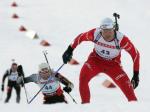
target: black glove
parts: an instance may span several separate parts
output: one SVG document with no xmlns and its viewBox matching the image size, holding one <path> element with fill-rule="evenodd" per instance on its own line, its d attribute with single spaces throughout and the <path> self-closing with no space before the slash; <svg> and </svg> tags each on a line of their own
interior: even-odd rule
<svg viewBox="0 0 150 112">
<path fill-rule="evenodd" d="M 63 88 L 64 91 L 68 93 L 70 93 L 72 90 L 73 89 L 67 86 Z"/>
<path fill-rule="evenodd" d="M 2 84 L 1 87 L 1 91 L 4 91 L 4 84 Z"/>
<path fill-rule="evenodd" d="M 23 80 L 20 85 L 22 86 L 20 87 L 24 87 L 24 85 Z"/>
<path fill-rule="evenodd" d="M 23 76 L 19 76 L 21 77 L 18 77 L 16 83 L 17 81 L 17 84 L 21 85 L 23 88 L 24 84 L 24 80 Z"/>
<path fill-rule="evenodd" d="M 131 80 L 131 84 L 132 83 L 134 89 L 138 86 L 139 82 L 139 72 L 138 71 L 134 71 L 134 74 Z"/>
<path fill-rule="evenodd" d="M 73 49 L 69 44 L 69 46 L 65 52 L 64 53 L 62 57 L 63 59 L 63 61 L 66 65 L 67 63 L 68 62 L 72 59 L 73 52 Z"/>
</svg>

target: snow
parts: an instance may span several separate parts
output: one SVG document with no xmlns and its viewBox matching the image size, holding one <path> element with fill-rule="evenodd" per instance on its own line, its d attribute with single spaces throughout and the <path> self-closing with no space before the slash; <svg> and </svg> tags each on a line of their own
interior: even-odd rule
<svg viewBox="0 0 150 112">
<path fill-rule="evenodd" d="M 6 92 L 4 93 L 1 101 L 0 102 L 0 107 L 1 111 L 6 112 L 11 112 L 9 111 L 18 112 L 30 112 L 34 111 L 39 112 L 44 112 L 48 111 L 53 112 L 122 112 L 149 112 L 150 99 L 149 72 L 150 61 L 149 59 L 150 55 L 148 46 L 149 44 L 149 31 L 150 21 L 149 5 L 150 1 L 146 0 L 139 1 L 135 0 L 74 0 L 37 0 L 15 0 L 19 7 L 14 8 L 10 6 L 13 1 L 11 0 L 1 0 L 0 7 L 0 79 L 2 79 L 3 74 L 7 68 L 9 68 L 11 64 L 11 60 L 15 59 L 18 63 L 23 65 L 26 76 L 31 74 L 37 72 L 37 68 L 39 63 L 45 61 L 42 51 L 47 49 L 48 53 L 48 58 L 51 66 L 56 70 L 61 66 L 62 62 L 61 56 L 68 46 L 78 34 L 99 26 L 101 20 L 106 17 L 112 17 L 112 12 L 118 12 L 121 17 L 119 21 L 120 27 L 120 31 L 124 33 L 129 36 L 132 41 L 139 50 L 141 55 L 140 70 L 140 84 L 135 92 L 139 100 L 138 102 L 131 102 L 129 103 L 119 89 L 106 89 L 101 85 L 104 80 L 109 78 L 105 74 L 101 74 L 93 79 L 92 79 L 90 83 L 91 95 L 91 103 L 84 105 L 80 104 L 79 87 L 79 76 L 80 70 L 88 55 L 91 51 L 93 47 L 93 44 L 89 42 L 85 42 L 80 45 L 74 52 L 74 58 L 78 60 L 81 64 L 77 66 L 66 65 L 59 71 L 63 74 L 74 83 L 75 87 L 71 94 L 77 101 L 79 103 L 77 105 L 73 103 L 70 97 L 65 93 L 67 99 L 69 102 L 68 106 L 64 104 L 44 105 L 42 103 L 42 97 L 41 93 L 29 106 L 26 102 L 25 95 L 22 87 L 21 99 L 21 103 L 16 105 L 15 100 L 15 95 L 14 90 L 9 104 L 3 104 L 4 99 L 6 96 Z M 131 58 L 127 53 L 123 51 L 122 54 L 122 63 L 125 70 L 128 74 L 131 79 L 132 76 L 132 62 Z M 19 32 L 19 28 L 22 24 L 28 29 L 37 32 L 40 38 L 35 40 L 30 39 L 26 36 L 25 32 Z M 31 97 L 40 89 L 34 83 L 26 84 L 26 87 L 30 97 Z M 52 46 L 48 47 L 43 47 L 39 44 L 42 39 L 48 40 Z M 11 18 L 13 13 L 17 13 L 20 18 L 15 20 Z M 0 91 L 0 96 L 2 94 Z M 5 86 L 6 88 L 6 81 Z"/>
</svg>

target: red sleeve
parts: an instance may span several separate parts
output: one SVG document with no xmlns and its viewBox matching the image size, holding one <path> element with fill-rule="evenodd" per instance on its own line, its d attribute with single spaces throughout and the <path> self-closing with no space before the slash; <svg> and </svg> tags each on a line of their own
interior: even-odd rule
<svg viewBox="0 0 150 112">
<path fill-rule="evenodd" d="M 130 41 L 128 37 L 124 36 L 122 40 L 121 41 L 120 46 L 121 48 L 126 50 L 131 56 L 133 61 L 133 67 L 134 71 L 139 71 L 139 65 L 140 55 L 138 51 L 134 46 L 132 42 Z"/>
<path fill-rule="evenodd" d="M 81 42 L 86 41 L 94 41 L 94 33 L 96 29 L 93 29 L 87 32 L 83 33 L 82 33 L 76 37 L 71 45 L 71 46 L 73 49 L 77 47 Z"/>
</svg>

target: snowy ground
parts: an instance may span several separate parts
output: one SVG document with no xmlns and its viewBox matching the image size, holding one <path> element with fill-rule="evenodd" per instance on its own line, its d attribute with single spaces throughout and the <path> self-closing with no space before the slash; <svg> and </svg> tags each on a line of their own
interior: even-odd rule
<svg viewBox="0 0 150 112">
<path fill-rule="evenodd" d="M 82 44 L 75 50 L 74 54 L 74 58 L 80 62 L 80 65 L 76 66 L 66 65 L 61 70 L 60 72 L 70 79 L 75 85 L 75 87 L 71 94 L 77 101 L 79 103 L 75 105 L 67 94 L 66 95 L 70 105 L 59 104 L 53 105 L 42 105 L 42 95 L 40 94 L 30 105 L 26 104 L 25 94 L 23 88 L 22 90 L 21 101 L 20 105 L 15 103 L 15 94 L 13 93 L 12 97 L 9 104 L 4 104 L 3 101 L 6 94 L 4 94 L 0 103 L 0 107 L 1 111 L 6 112 L 11 112 L 9 111 L 18 112 L 32 112 L 30 111 L 44 112 L 48 111 L 53 112 L 148 112 L 150 108 L 148 107 L 150 104 L 150 95 L 149 77 L 150 72 L 148 67 L 150 66 L 149 61 L 150 54 L 148 46 L 150 41 L 149 37 L 150 15 L 149 0 L 136 1 L 138 0 L 97 0 L 60 0 L 16 0 L 19 6 L 20 7 L 14 8 L 10 6 L 13 1 L 11 0 L 1 0 L 0 3 L 0 80 L 3 74 L 6 69 L 10 67 L 11 63 L 11 59 L 15 58 L 18 63 L 23 65 L 26 76 L 37 71 L 37 65 L 42 62 L 45 61 L 42 53 L 43 49 L 48 51 L 48 56 L 51 66 L 56 70 L 62 63 L 61 57 L 66 48 L 79 33 L 83 32 L 95 27 L 99 26 L 101 20 L 105 17 L 112 17 L 112 12 L 117 12 L 121 15 L 121 19 L 119 21 L 120 27 L 120 31 L 124 33 L 131 38 L 132 42 L 136 45 L 140 52 L 141 56 L 140 83 L 139 87 L 135 91 L 139 101 L 137 102 L 128 103 L 124 96 L 119 89 L 108 89 L 104 88 L 101 84 L 104 80 L 108 78 L 105 74 L 101 74 L 93 79 L 90 83 L 92 99 L 91 100 L 92 104 L 82 105 L 80 103 L 80 98 L 78 88 L 78 83 L 79 73 L 82 66 L 88 55 L 92 49 L 93 44 L 88 42 Z M 122 62 L 124 67 L 130 78 L 132 77 L 132 61 L 129 55 L 123 52 Z M 36 40 L 29 39 L 24 32 L 19 32 L 19 25 L 24 25 L 27 29 L 36 31 L 40 38 Z M 31 84 L 26 85 L 30 98 L 37 92 L 39 88 L 35 84 L 31 83 Z M 52 45 L 51 47 L 43 47 L 39 45 L 39 44 L 42 39 L 48 40 Z M 13 13 L 17 13 L 20 17 L 19 19 L 15 20 L 11 18 Z M 0 91 L 0 96 L 2 94 Z"/>
</svg>

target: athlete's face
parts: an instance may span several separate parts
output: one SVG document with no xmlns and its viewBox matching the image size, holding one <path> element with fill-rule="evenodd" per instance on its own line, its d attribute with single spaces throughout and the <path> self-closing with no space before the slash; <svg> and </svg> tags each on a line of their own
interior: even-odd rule
<svg viewBox="0 0 150 112">
<path fill-rule="evenodd" d="M 18 65 L 14 64 L 11 66 L 12 72 L 16 72 L 17 70 L 17 66 Z"/>
<path fill-rule="evenodd" d="M 45 68 L 44 68 L 40 71 L 39 72 L 40 76 L 44 79 L 48 79 L 50 75 L 49 69 Z"/>
<path fill-rule="evenodd" d="M 113 39 L 114 37 L 114 29 L 113 28 L 111 29 L 103 29 L 101 30 L 103 38 L 107 41 L 109 41 Z"/>
</svg>

